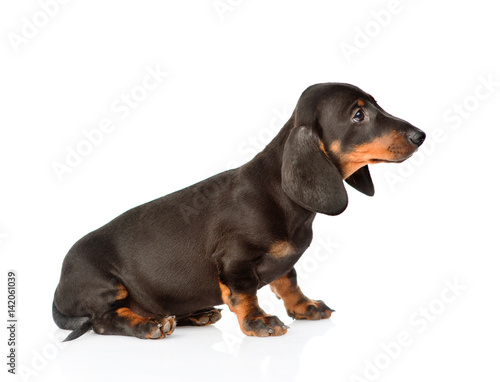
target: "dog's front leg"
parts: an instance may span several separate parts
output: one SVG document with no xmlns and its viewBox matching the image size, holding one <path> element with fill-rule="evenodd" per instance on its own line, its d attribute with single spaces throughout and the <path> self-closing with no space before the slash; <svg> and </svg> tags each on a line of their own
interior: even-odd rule
<svg viewBox="0 0 500 382">
<path fill-rule="evenodd" d="M 286 309 L 289 316 L 295 319 L 300 319 L 317 320 L 330 317 L 333 311 L 323 301 L 310 299 L 303 294 L 297 283 L 297 273 L 293 267 L 290 272 L 278 279 L 270 283 L 271 290 L 275 293 L 277 297 L 283 300 Z"/>
<path fill-rule="evenodd" d="M 258 305 L 257 292 L 258 281 L 253 273 L 246 270 L 226 270 L 226 273 L 219 275 L 219 283 L 223 302 L 228 305 L 229 309 L 236 314 L 238 319 L 241 330 L 248 336 L 266 337 L 271 336 L 280 336 L 286 333 L 288 328 L 278 317 L 268 314 Z"/>
</svg>

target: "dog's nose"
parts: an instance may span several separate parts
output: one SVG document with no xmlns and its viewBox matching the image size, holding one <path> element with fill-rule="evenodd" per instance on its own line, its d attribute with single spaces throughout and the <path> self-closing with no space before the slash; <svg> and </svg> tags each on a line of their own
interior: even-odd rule
<svg viewBox="0 0 500 382">
<path fill-rule="evenodd" d="M 410 133 L 409 137 L 408 137 L 411 142 L 418 147 L 421 146 L 424 141 L 426 137 L 426 134 L 422 131 L 418 129 L 416 129 L 416 130 L 411 133 Z"/>
</svg>

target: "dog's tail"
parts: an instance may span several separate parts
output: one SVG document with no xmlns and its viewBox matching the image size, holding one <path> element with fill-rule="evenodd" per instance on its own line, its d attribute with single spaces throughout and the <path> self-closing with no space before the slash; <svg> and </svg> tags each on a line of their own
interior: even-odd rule
<svg viewBox="0 0 500 382">
<path fill-rule="evenodd" d="M 92 329 L 92 323 L 90 317 L 85 316 L 79 317 L 69 317 L 60 312 L 55 305 L 53 301 L 52 312 L 54 321 L 59 328 L 63 329 L 74 330 L 62 341 L 65 342 L 70 341 L 75 339 L 81 336 L 87 332 Z"/>
</svg>

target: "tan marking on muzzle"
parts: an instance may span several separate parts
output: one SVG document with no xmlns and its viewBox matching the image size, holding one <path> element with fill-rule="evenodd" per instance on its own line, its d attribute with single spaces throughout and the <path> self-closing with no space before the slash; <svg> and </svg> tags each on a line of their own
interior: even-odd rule
<svg viewBox="0 0 500 382">
<path fill-rule="evenodd" d="M 368 164 L 378 163 L 380 161 L 398 161 L 406 159 L 414 151 L 414 147 L 408 142 L 402 134 L 395 131 L 393 131 L 371 141 L 357 146 L 352 150 L 348 152 L 343 152 L 340 148 L 340 141 L 334 141 L 330 146 L 330 150 L 337 155 L 341 164 L 341 170 L 344 180 L 362 167 Z"/>
</svg>

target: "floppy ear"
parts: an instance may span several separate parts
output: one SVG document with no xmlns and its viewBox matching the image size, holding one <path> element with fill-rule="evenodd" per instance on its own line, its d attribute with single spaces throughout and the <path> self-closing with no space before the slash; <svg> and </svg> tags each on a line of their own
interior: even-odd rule
<svg viewBox="0 0 500 382">
<path fill-rule="evenodd" d="M 283 190 L 293 201 L 310 211 L 331 215 L 337 215 L 343 212 L 347 206 L 348 199 L 341 175 L 339 171 L 320 149 L 319 144 L 319 136 L 310 127 L 300 126 L 292 129 L 284 147 L 283 158 L 281 172 L 282 178 L 281 182 Z"/>
<path fill-rule="evenodd" d="M 345 180 L 348 184 L 357 190 L 369 196 L 373 196 L 375 191 L 374 192 L 374 187 L 369 170 L 368 165 L 365 165 L 359 169 L 346 179 Z"/>
</svg>

